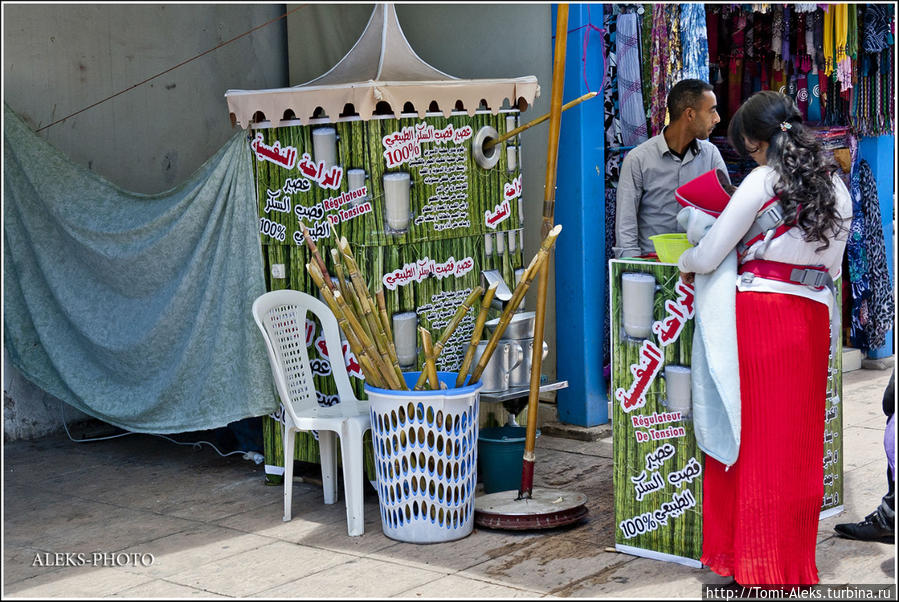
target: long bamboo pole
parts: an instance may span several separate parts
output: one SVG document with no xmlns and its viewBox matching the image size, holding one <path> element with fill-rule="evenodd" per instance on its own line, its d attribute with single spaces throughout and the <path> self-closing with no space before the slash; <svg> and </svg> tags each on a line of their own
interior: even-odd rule
<svg viewBox="0 0 899 602">
<path fill-rule="evenodd" d="M 507 140 L 524 131 L 545 121 L 551 117 L 551 113 L 547 113 L 502 135 L 496 139 L 489 140 L 483 144 L 484 150 L 489 150 L 490 148 Z M 597 96 L 598 92 L 590 92 L 563 105 L 561 110 L 565 111 L 585 101 Z"/>
<path fill-rule="evenodd" d="M 556 178 L 558 158 L 558 145 L 561 119 L 568 18 L 568 4 L 559 4 L 557 11 L 557 23 L 555 43 L 549 132 L 543 210 L 542 233 L 546 234 L 553 228 Z M 542 371 L 542 352 L 550 262 L 546 260 L 540 271 L 535 315 L 534 340 L 529 389 L 526 436 L 522 467 L 522 479 L 518 499 L 531 498 L 532 493 L 535 456 L 534 452 L 536 437 L 540 379 Z"/>
</svg>

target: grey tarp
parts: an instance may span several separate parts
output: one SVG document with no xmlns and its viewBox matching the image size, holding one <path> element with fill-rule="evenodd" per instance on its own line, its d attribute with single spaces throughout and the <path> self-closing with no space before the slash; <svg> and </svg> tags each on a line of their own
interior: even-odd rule
<svg viewBox="0 0 899 602">
<path fill-rule="evenodd" d="M 242 418 L 266 414 L 277 408 L 264 346 L 250 313 L 253 300 L 264 291 L 263 266 L 257 231 L 252 169 L 244 133 L 236 134 L 184 184 L 158 195 L 130 193 L 72 162 L 28 128 L 14 112 L 4 106 L 4 344 L 14 365 L 35 385 L 88 414 L 116 426 L 139 432 L 171 433 L 214 428 Z"/>
</svg>

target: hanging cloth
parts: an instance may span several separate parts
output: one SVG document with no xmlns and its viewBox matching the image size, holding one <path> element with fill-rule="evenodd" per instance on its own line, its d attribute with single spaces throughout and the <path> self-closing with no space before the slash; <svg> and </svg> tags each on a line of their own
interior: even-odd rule
<svg viewBox="0 0 899 602">
<path fill-rule="evenodd" d="M 647 139 L 647 130 L 646 119 L 643 107 L 638 26 L 638 15 L 634 13 L 622 13 L 617 16 L 616 39 L 616 56 L 621 132 L 621 141 L 624 146 L 635 146 Z"/>
<path fill-rule="evenodd" d="M 165 193 L 150 195 L 128 192 L 67 159 L 4 106 L 4 343 L 14 366 L 33 384 L 89 415 L 121 428 L 148 433 L 170 433 L 212 429 L 240 419 L 267 414 L 277 409 L 265 348 L 251 317 L 251 304 L 265 289 L 251 163 L 245 132 L 237 133 L 185 183 Z"/>
<path fill-rule="evenodd" d="M 885 345 L 885 335 L 892 328 L 895 312 L 895 305 L 888 268 L 877 186 L 871 168 L 867 161 L 861 160 L 859 164 L 859 184 L 860 206 L 864 219 L 864 232 L 865 254 L 867 260 L 868 276 L 871 293 L 868 309 L 867 323 L 863 325 L 867 349 L 875 349 Z"/>
<path fill-rule="evenodd" d="M 650 101 L 651 136 L 655 136 L 662 131 L 666 118 L 667 89 L 666 84 L 668 69 L 668 47 L 667 40 L 668 36 L 666 14 L 664 5 L 654 4 L 652 8 L 653 13 L 651 54 L 650 58 L 652 74 L 652 88 L 653 92 Z"/>
<path fill-rule="evenodd" d="M 705 9 L 701 3 L 681 4 L 680 19 L 680 30 L 682 38 L 683 62 L 683 78 L 691 78 L 709 82 L 709 39 L 707 31 Z"/>
<path fill-rule="evenodd" d="M 682 38 L 681 31 L 679 26 L 680 22 L 680 6 L 676 4 L 665 5 L 666 18 L 669 24 L 667 41 L 668 47 L 668 57 L 669 61 L 668 70 L 666 81 L 666 90 L 670 90 L 675 84 L 683 78 Z M 666 124 L 669 122 L 666 117 Z"/>
<path fill-rule="evenodd" d="M 835 6 L 831 4 L 826 9 L 824 13 L 823 36 L 823 49 L 825 61 L 824 75 L 828 77 L 833 73 L 835 66 L 834 34 Z"/>
</svg>

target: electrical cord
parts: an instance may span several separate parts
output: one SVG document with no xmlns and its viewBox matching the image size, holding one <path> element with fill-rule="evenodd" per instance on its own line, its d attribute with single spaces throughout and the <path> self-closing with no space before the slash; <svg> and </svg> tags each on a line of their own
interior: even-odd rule
<svg viewBox="0 0 899 602">
<path fill-rule="evenodd" d="M 261 464 L 265 457 L 257 451 L 251 451 L 237 450 L 232 452 L 224 453 L 219 450 L 213 443 L 207 441 L 185 442 L 180 442 L 165 435 L 150 433 L 138 433 L 131 431 L 109 436 L 89 438 L 77 440 L 73 438 L 69 430 L 64 416 L 65 406 L 64 402 L 60 402 L 60 409 L 61 419 L 65 431 L 69 439 L 76 443 L 86 443 L 114 439 L 131 435 L 146 434 L 165 439 L 178 445 L 185 446 L 190 446 L 196 449 L 201 449 L 204 444 L 210 446 L 219 456 L 224 457 L 237 454 L 242 454 L 244 459 L 253 461 L 257 464 Z"/>
</svg>

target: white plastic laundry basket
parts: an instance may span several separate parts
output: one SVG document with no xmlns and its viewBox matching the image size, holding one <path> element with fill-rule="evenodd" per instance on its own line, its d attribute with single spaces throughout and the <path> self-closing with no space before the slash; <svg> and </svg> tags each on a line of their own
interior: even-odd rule
<svg viewBox="0 0 899 602">
<path fill-rule="evenodd" d="M 370 401 L 372 433 L 383 533 L 392 539 L 413 543 L 435 543 L 459 539 L 470 534 L 473 528 L 477 457 L 479 394 L 481 383 L 454 389 L 457 373 L 439 372 L 438 377 L 449 389 L 434 391 L 397 391 L 365 386 Z M 410 389 L 414 386 L 420 372 L 411 372 L 403 374 Z"/>
</svg>

